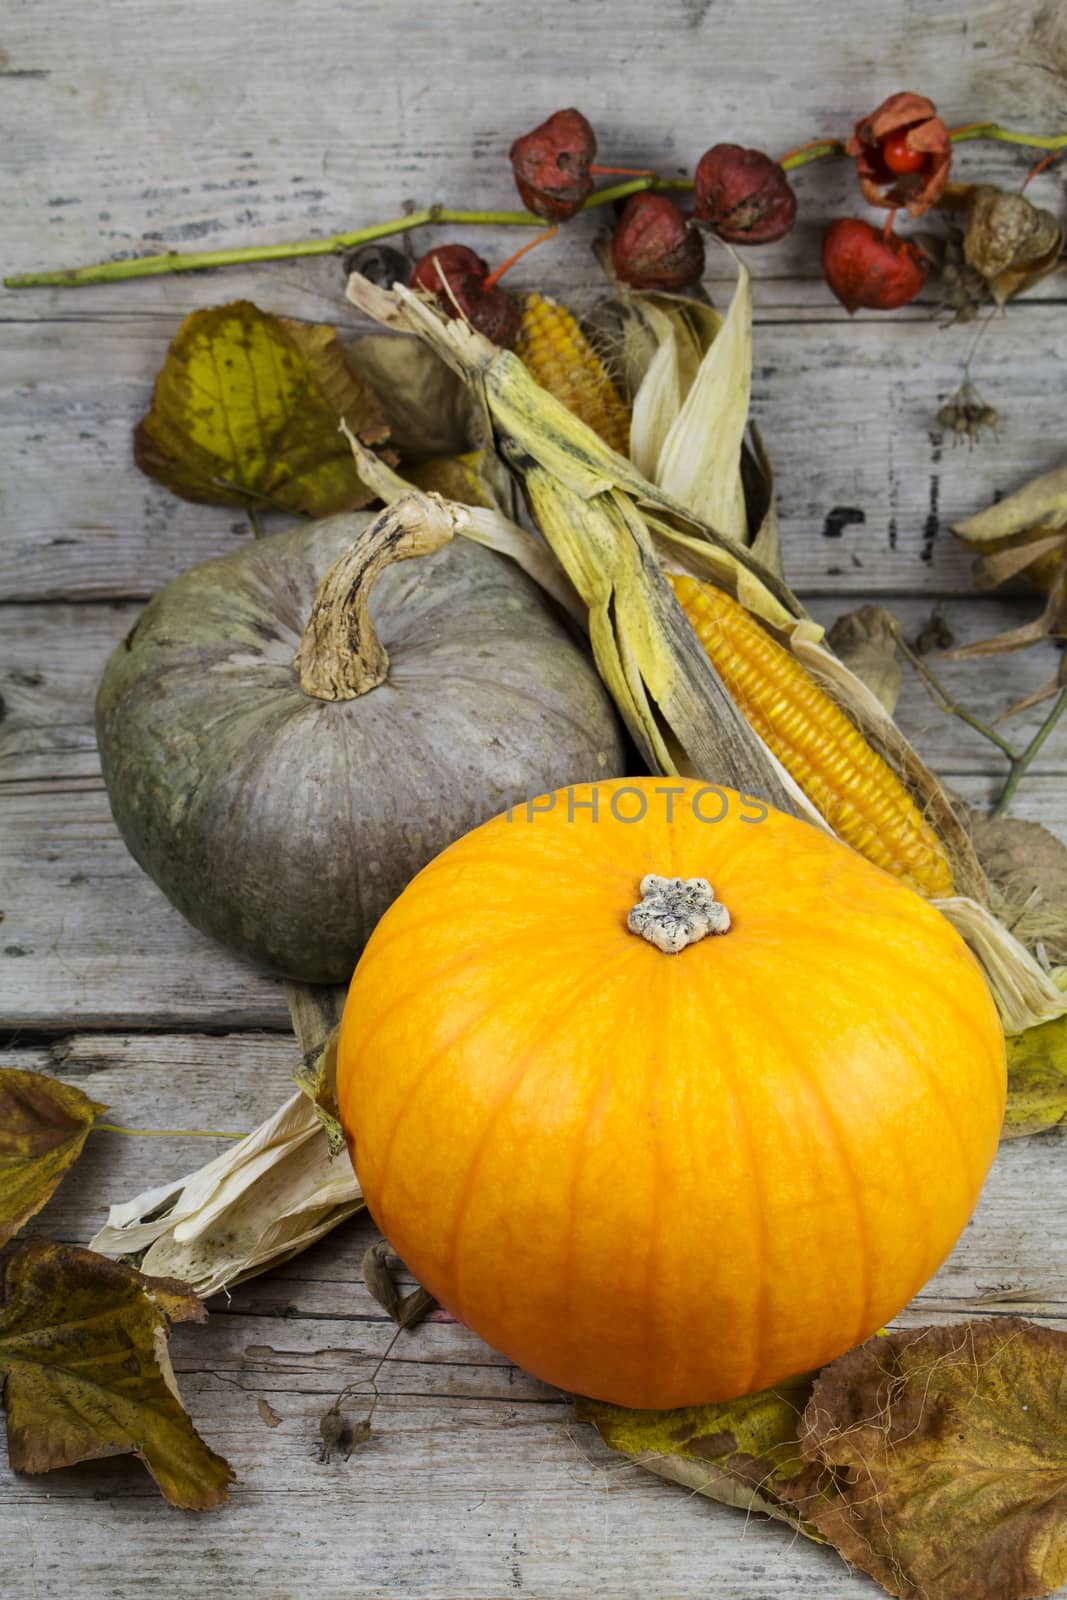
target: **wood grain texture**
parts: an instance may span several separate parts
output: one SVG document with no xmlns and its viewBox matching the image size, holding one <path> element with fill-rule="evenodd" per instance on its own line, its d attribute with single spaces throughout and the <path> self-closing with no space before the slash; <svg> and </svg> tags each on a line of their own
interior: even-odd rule
<svg viewBox="0 0 1067 1600">
<path fill-rule="evenodd" d="M 755 330 L 753 411 L 767 438 L 777 477 L 785 569 L 800 592 L 950 594 L 969 589 L 970 556 L 951 535 L 951 525 L 1063 460 L 1060 390 L 1048 375 L 1067 359 L 1067 327 L 1060 306 L 1018 304 L 990 328 L 980 346 L 975 378 L 1003 414 L 998 430 L 971 447 L 937 428 L 936 411 L 959 384 L 974 328 L 939 329 L 928 319 L 849 322 L 843 313 L 760 323 Z M 0 453 L 10 464 L 3 503 L 7 534 L 0 548 L 0 597 L 21 601 L 149 596 L 166 580 L 201 558 L 226 553 L 248 535 L 248 521 L 232 508 L 190 505 L 143 477 L 132 467 L 131 432 L 150 402 L 152 382 L 179 323 L 167 315 L 121 315 L 79 321 L 25 322 L 4 326 L 0 350 Z M 286 289 L 255 293 L 260 304 L 287 315 L 300 308 Z M 322 319 L 351 320 L 338 298 L 314 311 Z M 219 299 L 236 291 L 221 277 L 214 290 Z M 271 515 L 265 525 L 283 527 L 288 519 Z"/>
<path fill-rule="evenodd" d="M 12 0 L 0 27 L 1 261 L 4 273 L 144 252 L 321 236 L 399 214 L 407 202 L 513 207 L 507 145 L 555 106 L 577 102 L 597 126 L 604 160 L 686 172 L 716 139 L 760 143 L 776 154 L 819 133 L 841 133 L 884 95 L 904 87 L 930 93 L 951 122 L 982 115 L 1048 132 L 1067 121 L 1067 22 L 1057 0 L 898 0 L 783 0 L 547 1 L 534 12 L 458 0 L 385 8 L 368 0 L 238 1 L 112 0 L 106 7 Z M 343 1385 L 370 1373 L 393 1335 L 357 1270 L 373 1224 L 360 1218 L 300 1258 L 214 1302 L 208 1326 L 174 1331 L 175 1367 L 196 1423 L 240 1474 L 232 1508 L 211 1520 L 170 1514 L 135 1463 L 109 1461 L 38 1478 L 14 1478 L 0 1449 L 0 1587 L 6 1600 L 101 1600 L 156 1592 L 176 1600 L 243 1587 L 261 1599 L 493 1600 L 515 1592 L 550 1600 L 852 1600 L 879 1592 L 828 1552 L 660 1482 L 607 1451 L 562 1400 L 441 1316 L 402 1338 L 380 1375 L 375 1437 L 349 1460 L 319 1461 L 318 1420 Z M 90 708 L 103 660 L 162 581 L 249 536 L 241 516 L 177 501 L 133 471 L 129 440 L 169 341 L 188 310 L 243 296 L 288 315 L 352 326 L 337 259 L 327 259 L 76 290 L 0 293 L 0 603 L 0 864 L 0 1026 L 15 1030 L 4 1060 L 80 1082 L 124 1126 L 237 1131 L 253 1126 L 286 1096 L 297 1055 L 282 988 L 191 931 L 126 855 L 111 821 L 96 762 Z M 1063 278 L 992 322 L 977 350 L 974 378 L 1002 415 L 998 435 L 971 450 L 939 438 L 935 412 L 958 384 L 974 329 L 940 329 L 932 295 L 895 317 L 844 316 L 818 277 L 818 238 L 831 216 L 861 213 L 848 163 L 824 163 L 797 174 L 801 224 L 783 244 L 746 254 L 756 281 L 754 405 L 776 462 L 788 573 L 822 622 L 859 601 L 889 595 L 912 633 L 939 598 L 961 642 L 1029 615 L 1032 599 L 977 600 L 949 525 L 1062 459 Z M 918 1322 L 1018 1310 L 1067 1326 L 1067 1229 L 1062 1196 L 1062 1136 L 1006 1146 L 957 1251 L 905 1315 Z M 199 1165 L 222 1147 L 209 1139 L 98 1134 L 33 1230 L 84 1243 L 112 1200 Z M 999 757 L 907 683 L 900 718 L 926 756 L 972 804 L 988 804 L 998 788 Z M 604 287 L 589 247 L 605 219 L 588 217 L 520 266 L 515 287 L 540 285 L 585 309 Z M 1051 674 L 1052 648 L 987 664 L 944 665 L 946 683 L 990 716 Z M 1013 808 L 1067 836 L 1067 734 L 1059 732 Z M 977 144 L 960 149 L 960 172 L 1015 187 L 1032 160 L 1028 152 Z M 1033 199 L 1063 209 L 1056 167 L 1034 181 Z M 473 240 L 493 260 L 520 241 L 502 231 Z M 708 283 L 718 299 L 729 293 L 726 264 L 712 257 Z M 462 234 L 455 229 L 411 234 L 412 251 Z M 991 1303 L 998 1288 L 1031 1298 Z"/>
</svg>

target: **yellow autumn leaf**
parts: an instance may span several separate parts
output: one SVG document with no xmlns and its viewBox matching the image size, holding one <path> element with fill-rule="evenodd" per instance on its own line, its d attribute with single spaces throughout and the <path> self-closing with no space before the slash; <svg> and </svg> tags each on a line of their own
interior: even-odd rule
<svg viewBox="0 0 1067 1600">
<path fill-rule="evenodd" d="M 364 506 L 374 497 L 359 479 L 349 448 L 338 430 L 341 418 L 367 444 L 381 444 L 389 433 L 375 394 L 354 374 L 333 327 L 303 323 L 271 315 L 245 300 L 190 314 L 179 329 L 156 381 L 151 408 L 133 435 L 135 460 L 140 469 L 185 499 L 214 504 L 275 508 L 322 517 Z"/>
<path fill-rule="evenodd" d="M 89 1099 L 78 1089 L 38 1073 L 12 1068 L 0 1068 L 0 1246 L 13 1236 L 26 1221 L 44 1206 L 68 1169 L 78 1157 L 96 1117 L 108 1108 Z"/>
<path fill-rule="evenodd" d="M 1008 1090 L 1002 1137 L 1006 1139 L 1026 1136 L 1067 1124 L 1067 1017 L 1060 1017 L 1007 1038 Z"/>
<path fill-rule="evenodd" d="M 806 1467 L 798 1443 L 798 1425 L 812 1390 L 813 1376 L 807 1374 L 780 1386 L 728 1402 L 666 1410 L 631 1410 L 584 1398 L 574 1400 L 578 1419 L 594 1424 L 607 1446 L 628 1455 L 648 1470 L 725 1504 L 761 1512 L 787 1522 L 818 1542 L 822 1537 L 779 1494 L 782 1485 Z"/>
<path fill-rule="evenodd" d="M 48 1241 L 32 1240 L 15 1245 L 0 1264 L 0 1389 L 6 1410 L 9 1460 L 14 1471 L 37 1473 L 117 1454 L 133 1453 L 144 1463 L 168 1501 L 185 1509 L 210 1509 L 224 1502 L 234 1474 L 226 1461 L 204 1444 L 181 1404 L 166 1348 L 171 1323 L 206 1319 L 204 1308 L 188 1286 L 174 1280 L 150 1278 L 90 1251 Z"/>
</svg>

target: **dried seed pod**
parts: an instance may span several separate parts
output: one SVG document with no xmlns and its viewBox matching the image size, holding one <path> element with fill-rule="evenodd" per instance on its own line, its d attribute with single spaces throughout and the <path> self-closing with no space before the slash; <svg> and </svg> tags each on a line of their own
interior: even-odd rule
<svg viewBox="0 0 1067 1600">
<path fill-rule="evenodd" d="M 775 241 L 785 236 L 793 226 L 797 205 L 796 196 L 782 167 L 763 152 L 733 144 L 717 144 L 704 153 L 695 171 L 696 216 L 711 225 L 721 238 L 732 243 L 756 245 Z"/>
<path fill-rule="evenodd" d="M 445 244 L 431 249 L 418 260 L 411 277 L 410 287 L 432 294 L 447 316 L 469 315 L 470 304 L 481 295 L 483 282 L 489 274 L 488 264 L 471 248 L 462 244 Z"/>
<path fill-rule="evenodd" d="M 611 257 L 614 271 L 622 281 L 637 289 L 668 291 L 683 290 L 700 280 L 704 270 L 704 246 L 699 234 L 677 205 L 666 196 L 645 191 L 633 195 L 626 201 L 612 238 Z"/>
<path fill-rule="evenodd" d="M 887 236 L 863 220 L 845 218 L 832 223 L 824 236 L 822 252 L 823 272 L 829 287 L 850 314 L 861 308 L 881 310 L 897 309 L 914 299 L 925 283 L 928 267 L 927 259 L 913 242 L 893 235 Z"/>
<path fill-rule="evenodd" d="M 498 346 L 509 349 L 515 344 L 521 326 L 522 312 L 519 302 L 502 288 L 494 287 L 489 292 L 478 295 L 470 304 L 467 315 L 473 327 Z"/>
<path fill-rule="evenodd" d="M 938 200 L 946 184 L 951 163 L 951 141 L 948 129 L 929 100 L 909 91 L 892 95 L 874 111 L 859 121 L 845 147 L 848 154 L 856 159 L 859 180 L 865 197 L 873 204 L 890 208 L 906 207 L 917 218 Z"/>
<path fill-rule="evenodd" d="M 553 221 L 566 220 L 578 211 L 592 192 L 595 183 L 589 169 L 596 153 L 596 136 L 587 119 L 573 107 L 556 112 L 536 128 L 514 141 L 509 152 L 517 187 L 525 205 L 537 215 Z"/>
<path fill-rule="evenodd" d="M 1048 211 L 1034 206 L 1021 194 L 1004 192 L 990 185 L 975 185 L 969 190 L 967 200 L 967 224 L 963 245 L 966 263 L 981 275 L 998 305 L 1029 288 L 1055 267 L 1063 245 L 1063 231 L 1054 215 Z"/>
<path fill-rule="evenodd" d="M 483 286 L 490 273 L 487 263 L 469 247 L 461 244 L 449 244 L 432 249 L 419 260 L 412 275 L 411 288 L 429 291 L 448 318 L 463 317 L 495 344 L 510 349 L 517 337 L 521 320 L 521 308 L 511 296 L 496 286 L 485 292 Z"/>
</svg>

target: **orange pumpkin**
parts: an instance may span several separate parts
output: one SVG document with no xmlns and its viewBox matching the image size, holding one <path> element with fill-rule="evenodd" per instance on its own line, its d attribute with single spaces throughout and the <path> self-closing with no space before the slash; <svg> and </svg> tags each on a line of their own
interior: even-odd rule
<svg viewBox="0 0 1067 1600">
<path fill-rule="evenodd" d="M 735 1397 L 830 1361 L 896 1314 L 946 1257 L 972 1211 L 997 1145 L 1005 1097 L 1005 1048 L 999 1019 L 978 965 L 948 922 L 913 891 L 817 829 L 724 789 L 648 778 L 564 790 L 485 824 L 444 851 L 403 892 L 376 928 L 353 978 L 340 1036 L 338 1083 L 342 1120 L 372 1216 L 416 1276 L 454 1314 L 519 1365 L 557 1386 L 629 1406 L 664 1407 Z"/>
</svg>

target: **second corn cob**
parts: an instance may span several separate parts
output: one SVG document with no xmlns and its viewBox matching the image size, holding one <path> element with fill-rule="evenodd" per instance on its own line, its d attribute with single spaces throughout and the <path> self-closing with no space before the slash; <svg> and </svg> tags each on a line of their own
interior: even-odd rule
<svg viewBox="0 0 1067 1600">
<path fill-rule="evenodd" d="M 533 292 L 525 300 L 516 351 L 535 379 L 621 455 L 628 454 L 630 415 L 601 360 L 581 330 L 573 314 L 557 302 Z"/>
<path fill-rule="evenodd" d="M 950 869 L 942 844 L 889 766 L 800 664 L 726 591 L 684 575 L 669 575 L 674 592 L 725 685 L 746 718 L 840 838 L 870 860 L 928 896 L 948 896 L 954 891 Z"/>
</svg>

